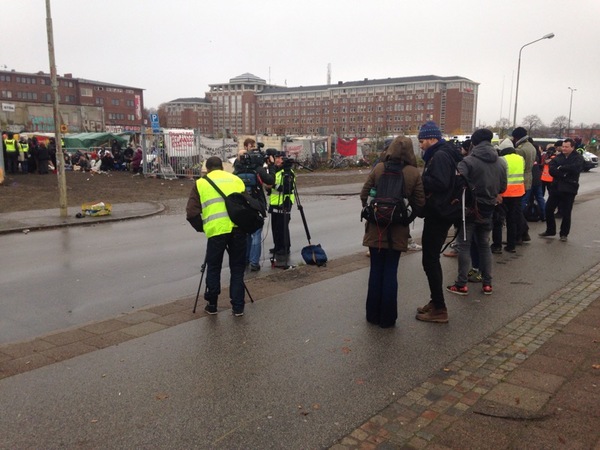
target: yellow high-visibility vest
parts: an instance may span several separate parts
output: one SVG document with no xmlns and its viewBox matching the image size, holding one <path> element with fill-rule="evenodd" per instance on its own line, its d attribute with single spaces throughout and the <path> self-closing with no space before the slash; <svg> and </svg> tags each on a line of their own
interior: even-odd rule
<svg viewBox="0 0 600 450">
<path fill-rule="evenodd" d="M 207 238 L 230 233 L 236 225 L 230 219 L 226 207 L 224 198 L 203 178 L 199 178 L 196 182 L 197 189 L 199 194 L 202 211 L 203 229 Z M 221 170 L 213 170 L 207 175 L 219 188 L 226 196 L 232 193 L 245 191 L 245 183 L 237 176 Z"/>
<path fill-rule="evenodd" d="M 503 155 L 508 165 L 507 176 L 508 177 L 506 190 L 501 195 L 504 197 L 520 197 L 525 194 L 524 173 L 525 161 L 523 157 L 515 153 L 511 154 Z"/>
<path fill-rule="evenodd" d="M 271 206 L 280 207 L 284 203 L 286 198 L 289 198 L 292 204 L 295 202 L 295 196 L 293 193 L 295 180 L 295 175 L 293 170 L 290 170 L 291 174 L 288 176 L 292 176 L 294 179 L 292 182 L 291 193 L 285 193 L 280 191 L 283 187 L 284 175 L 284 171 L 283 169 L 275 173 L 275 182 L 272 188 L 271 193 L 269 200 Z"/>
</svg>

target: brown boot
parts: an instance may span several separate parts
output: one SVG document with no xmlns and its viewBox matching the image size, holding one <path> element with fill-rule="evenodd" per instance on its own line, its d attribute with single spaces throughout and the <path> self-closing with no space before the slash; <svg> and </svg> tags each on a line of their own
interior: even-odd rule
<svg viewBox="0 0 600 450">
<path fill-rule="evenodd" d="M 448 323 L 448 314 L 446 308 L 441 309 L 437 309 L 432 307 L 428 312 L 422 313 L 416 315 L 416 319 L 421 321 L 439 323 Z"/>
<path fill-rule="evenodd" d="M 421 307 L 418 307 L 417 310 L 418 313 L 421 314 L 429 312 L 432 309 L 434 309 L 434 305 L 432 301 L 429 302 L 429 303 Z"/>
</svg>

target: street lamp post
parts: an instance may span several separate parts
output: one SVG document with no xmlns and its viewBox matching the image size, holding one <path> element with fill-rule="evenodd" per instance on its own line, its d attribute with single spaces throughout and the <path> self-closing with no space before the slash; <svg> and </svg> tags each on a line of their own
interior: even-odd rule
<svg viewBox="0 0 600 450">
<path fill-rule="evenodd" d="M 522 46 L 519 52 L 518 64 L 517 77 L 515 95 L 515 105 L 514 109 L 513 128 L 516 127 L 517 115 L 518 96 L 519 88 L 520 67 L 521 63 L 521 53 L 524 48 L 532 44 L 541 40 L 547 39 L 551 39 L 555 36 L 554 33 L 549 33 L 538 39 L 528 43 Z"/>
<path fill-rule="evenodd" d="M 571 136 L 570 135 L 571 116 L 572 108 L 573 92 L 577 90 L 577 89 L 569 87 L 567 88 L 571 91 L 570 98 L 570 106 L 569 111 L 568 122 L 567 137 Z"/>
</svg>

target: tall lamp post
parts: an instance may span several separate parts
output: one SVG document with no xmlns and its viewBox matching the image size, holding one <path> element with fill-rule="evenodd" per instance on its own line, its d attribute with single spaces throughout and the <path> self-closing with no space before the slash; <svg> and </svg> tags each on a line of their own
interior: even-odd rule
<svg viewBox="0 0 600 450">
<path fill-rule="evenodd" d="M 56 157 L 56 167 L 58 180 L 59 194 L 59 202 L 60 216 L 63 218 L 67 217 L 68 212 L 67 203 L 67 193 L 65 169 L 65 164 L 62 146 L 61 129 L 60 131 L 61 122 L 59 112 L 59 103 L 58 84 L 55 60 L 53 33 L 50 0 L 46 0 L 46 20 L 49 58 L 51 79 L 53 98 L 53 110 L 55 129 Z"/>
<path fill-rule="evenodd" d="M 519 88 L 520 67 L 521 63 L 521 52 L 525 47 L 530 45 L 541 40 L 547 39 L 551 39 L 555 36 L 554 33 L 549 33 L 538 39 L 528 43 L 522 46 L 519 52 L 518 64 L 517 77 L 516 85 L 515 102 L 514 113 L 513 124 L 513 128 L 516 127 L 517 115 L 518 96 Z"/>
<path fill-rule="evenodd" d="M 572 106 L 573 96 L 573 92 L 577 90 L 577 89 L 569 87 L 567 88 L 571 91 L 570 98 L 570 106 L 569 111 L 568 122 L 567 137 L 569 137 L 570 133 L 571 118 Z"/>
</svg>

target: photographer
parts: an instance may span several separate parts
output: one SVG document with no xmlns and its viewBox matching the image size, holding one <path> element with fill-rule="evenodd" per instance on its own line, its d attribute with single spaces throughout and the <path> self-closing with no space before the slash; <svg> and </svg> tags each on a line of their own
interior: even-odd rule
<svg viewBox="0 0 600 450">
<path fill-rule="evenodd" d="M 248 138 L 244 141 L 244 149 L 239 151 L 238 156 L 234 162 L 234 174 L 243 180 L 246 187 L 246 192 L 261 203 L 266 213 L 266 198 L 264 193 L 263 186 L 270 189 L 274 182 L 274 176 L 268 173 L 264 167 L 265 156 L 260 150 L 262 143 L 257 150 L 255 140 Z M 252 234 L 248 235 L 247 242 L 246 262 L 249 264 L 250 271 L 254 272 L 260 270 L 261 245 L 262 241 L 262 227 Z"/>
<path fill-rule="evenodd" d="M 269 172 L 275 174 L 274 184 L 270 194 L 270 207 L 272 231 L 274 243 L 273 254 L 273 259 L 275 267 L 280 267 L 285 268 L 289 267 L 290 243 L 289 224 L 292 205 L 295 203 L 295 174 L 292 169 L 293 161 L 285 157 L 285 152 L 280 151 L 270 154 L 267 150 L 267 154 L 272 163 L 269 167 Z M 271 161 L 271 154 L 273 158 Z"/>
</svg>

